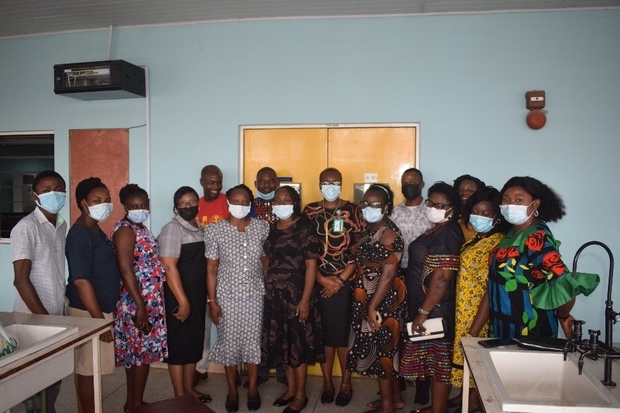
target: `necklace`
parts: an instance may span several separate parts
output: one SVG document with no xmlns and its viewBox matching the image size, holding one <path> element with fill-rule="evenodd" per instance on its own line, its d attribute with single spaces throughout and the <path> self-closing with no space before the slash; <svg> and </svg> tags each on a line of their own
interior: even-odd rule
<svg viewBox="0 0 620 413">
<path fill-rule="evenodd" d="M 329 217 L 327 216 L 326 209 L 323 202 L 323 204 L 322 213 L 325 219 L 325 247 L 327 251 L 327 249 L 329 245 L 328 240 L 329 242 L 329 222 L 333 219 L 335 215 L 339 216 L 341 211 L 339 209 L 341 205 L 342 200 L 339 199 L 337 206 L 334 211 L 334 212 L 329 215 Z"/>
</svg>

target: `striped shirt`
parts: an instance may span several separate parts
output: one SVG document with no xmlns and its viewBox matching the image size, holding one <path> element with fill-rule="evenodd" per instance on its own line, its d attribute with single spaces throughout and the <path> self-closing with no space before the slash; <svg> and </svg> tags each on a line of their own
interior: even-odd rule
<svg viewBox="0 0 620 413">
<path fill-rule="evenodd" d="M 65 299 L 65 254 L 64 256 L 67 225 L 63 218 L 58 214 L 56 226 L 52 225 L 38 207 L 37 207 L 34 211 L 18 222 L 11 232 L 10 239 L 13 262 L 26 259 L 31 261 L 31 269 L 29 277 L 43 305 L 50 315 L 63 315 Z M 32 313 L 17 291 L 16 292 L 13 312 Z"/>
</svg>

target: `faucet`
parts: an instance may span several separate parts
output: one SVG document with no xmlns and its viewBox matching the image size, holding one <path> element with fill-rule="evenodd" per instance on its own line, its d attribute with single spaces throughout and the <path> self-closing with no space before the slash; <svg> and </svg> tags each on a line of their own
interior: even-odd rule
<svg viewBox="0 0 620 413">
<path fill-rule="evenodd" d="M 614 386 L 617 384 L 611 380 L 612 376 L 612 362 L 614 358 L 620 358 L 620 352 L 613 348 L 613 325 L 620 321 L 620 313 L 613 311 L 612 293 L 613 279 L 614 257 L 609 247 L 600 241 L 589 241 L 581 246 L 577 251 L 574 258 L 572 272 L 575 273 L 577 269 L 577 264 L 579 256 L 584 249 L 591 245 L 597 245 L 605 249 L 609 257 L 609 269 L 607 293 L 607 298 L 605 302 L 605 310 L 604 317 L 605 321 L 604 336 L 604 343 L 600 343 L 598 340 L 599 330 L 589 330 L 590 336 L 590 340 L 586 345 L 591 349 L 580 355 L 580 375 L 583 364 L 583 358 L 585 354 L 594 359 L 599 355 L 604 356 L 604 378 L 601 382 L 607 386 Z M 604 354 L 600 354 L 599 346 L 604 352 Z M 596 347 L 596 351 L 593 353 L 592 346 Z M 581 323 L 578 328 L 581 332 Z M 592 334 L 597 332 L 598 334 Z"/>
</svg>

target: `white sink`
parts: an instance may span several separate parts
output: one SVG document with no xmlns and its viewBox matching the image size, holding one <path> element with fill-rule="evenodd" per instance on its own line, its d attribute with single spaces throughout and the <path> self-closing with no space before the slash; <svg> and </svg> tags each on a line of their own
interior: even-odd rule
<svg viewBox="0 0 620 413">
<path fill-rule="evenodd" d="M 18 339 L 20 349 L 10 354 L 0 358 L 0 368 L 15 369 L 15 372 L 8 377 L 0 381 L 0 412 L 6 411 L 41 390 L 71 374 L 74 369 L 74 349 L 70 348 L 49 354 L 42 360 L 36 363 L 29 362 L 22 362 L 24 358 L 38 351 L 43 350 L 57 342 L 78 332 L 78 327 L 18 324 L 11 324 L 3 327 Z"/>
<path fill-rule="evenodd" d="M 78 332 L 78 327 L 40 325 L 18 324 L 11 324 L 3 327 L 8 332 L 17 338 L 19 345 L 18 350 L 6 356 L 0 357 L 0 367 L 13 362 L 27 355 L 31 354 Z"/>
<path fill-rule="evenodd" d="M 527 351 L 513 351 L 506 349 L 484 351 L 482 356 L 488 369 L 489 378 L 494 391 L 504 411 L 511 412 L 540 413 L 565 412 L 620 412 L 620 404 L 592 373 L 584 368 L 582 375 L 578 375 L 577 358 L 571 353 L 565 362 L 562 353 Z"/>
</svg>

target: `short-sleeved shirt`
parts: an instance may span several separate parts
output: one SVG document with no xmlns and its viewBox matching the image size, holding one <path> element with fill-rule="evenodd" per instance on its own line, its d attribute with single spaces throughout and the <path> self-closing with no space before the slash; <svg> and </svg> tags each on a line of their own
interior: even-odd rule
<svg viewBox="0 0 620 413">
<path fill-rule="evenodd" d="M 112 243 L 101 229 L 94 231 L 80 224 L 74 224 L 68 232 L 65 249 L 69 271 L 69 278 L 66 293 L 70 307 L 82 310 L 87 310 L 80 297 L 74 282 L 80 278 L 88 281 L 92 284 L 101 312 L 110 313 L 114 311 L 120 296 L 120 276 Z"/>
<path fill-rule="evenodd" d="M 400 205 L 395 206 L 390 216 L 390 218 L 397 226 L 401 231 L 403 238 L 405 247 L 402 256 L 400 264 L 401 268 L 406 268 L 408 263 L 408 246 L 417 238 L 429 229 L 433 227 L 433 223 L 429 221 L 425 214 L 425 208 L 423 202 L 418 206 L 406 206 L 404 200 Z"/>
<path fill-rule="evenodd" d="M 181 248 L 183 244 L 188 244 L 196 242 L 204 242 L 204 229 L 200 226 L 196 228 L 178 215 L 175 215 L 175 217 L 163 227 L 160 234 L 157 239 L 160 247 L 160 257 L 179 258 L 181 253 Z"/>
<path fill-rule="evenodd" d="M 205 245 L 205 258 L 213 260 L 219 260 L 217 276 L 217 286 L 216 299 L 221 300 L 234 300 L 249 295 L 264 295 L 265 291 L 261 258 L 264 254 L 263 245 L 269 233 L 269 224 L 251 217 L 250 224 L 246 226 L 244 232 L 239 232 L 236 226 L 231 225 L 227 220 L 206 227 L 204 235 Z"/>
<path fill-rule="evenodd" d="M 210 224 L 216 223 L 225 219 L 230 215 L 226 196 L 221 192 L 216 200 L 211 201 L 207 201 L 204 197 L 200 197 L 199 202 L 199 210 L 197 216 L 198 221 L 203 228 Z"/>
<path fill-rule="evenodd" d="M 66 223 L 61 216 L 57 214 L 57 221 L 55 226 L 51 224 L 40 209 L 36 209 L 17 223 L 11 232 L 10 238 L 13 262 L 26 259 L 31 261 L 31 269 L 29 278 L 48 313 L 52 315 L 62 315 L 64 311 L 65 293 L 65 261 Z M 25 313 L 32 313 L 17 291 L 13 311 Z"/>
<path fill-rule="evenodd" d="M 310 220 L 314 226 L 321 246 L 320 253 L 319 270 L 324 274 L 334 275 L 342 272 L 352 258 L 351 250 L 366 228 L 366 223 L 359 207 L 348 201 L 344 201 L 335 209 L 325 209 L 320 202 L 314 202 L 307 205 L 301 214 Z M 342 231 L 335 231 L 336 220 L 342 220 Z"/>
</svg>

